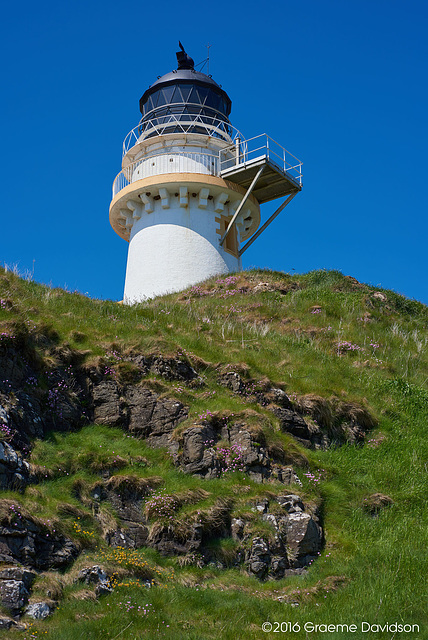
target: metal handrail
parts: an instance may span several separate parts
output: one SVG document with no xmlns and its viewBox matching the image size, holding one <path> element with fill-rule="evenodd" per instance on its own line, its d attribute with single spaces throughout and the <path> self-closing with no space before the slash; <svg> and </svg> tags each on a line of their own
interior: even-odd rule
<svg viewBox="0 0 428 640">
<path fill-rule="evenodd" d="M 176 127 L 180 133 L 188 133 L 189 127 L 196 126 L 200 129 L 205 129 L 204 133 L 208 136 L 220 138 L 231 144 L 238 138 L 242 138 L 241 134 L 234 126 L 218 117 L 212 117 L 201 114 L 197 115 L 189 114 L 167 114 L 144 122 L 140 121 L 138 125 L 131 130 L 126 136 L 123 143 L 123 157 L 134 146 L 139 142 L 154 135 L 161 135 L 172 126 Z M 165 122 L 159 122 L 160 119 L 165 119 Z M 149 128 L 145 125 L 151 125 Z"/>
<path fill-rule="evenodd" d="M 262 156 L 278 165 L 281 170 L 288 174 L 301 185 L 302 183 L 302 173 L 301 171 L 302 163 L 297 157 L 292 154 L 266 134 L 262 134 L 249 139 L 240 141 L 238 148 L 236 143 L 231 145 L 219 151 L 220 172 L 233 167 L 244 165 L 257 159 Z M 234 158 L 230 156 L 235 153 Z"/>
</svg>

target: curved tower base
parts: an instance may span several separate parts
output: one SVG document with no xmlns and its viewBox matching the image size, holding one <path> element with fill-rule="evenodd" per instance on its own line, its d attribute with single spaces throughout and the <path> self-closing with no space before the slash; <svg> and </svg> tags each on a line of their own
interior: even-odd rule
<svg viewBox="0 0 428 640">
<path fill-rule="evenodd" d="M 241 260 L 231 255 L 222 256 L 206 237 L 195 231 L 192 225 L 184 226 L 168 223 L 159 223 L 139 230 L 130 241 L 124 295 L 124 303 L 131 304 L 149 298 L 182 290 L 215 275 L 241 270 Z"/>
<path fill-rule="evenodd" d="M 124 295 L 124 302 L 129 305 L 152 297 L 182 290 L 215 275 L 241 270 L 241 260 L 239 256 L 239 242 L 248 237 L 259 224 L 260 219 L 259 206 L 256 200 L 249 198 L 238 217 L 236 225 L 229 234 L 222 247 L 219 242 L 245 193 L 243 189 L 218 177 L 199 174 L 171 174 L 155 176 L 134 182 L 117 194 L 111 205 L 110 217 L 113 228 L 130 243 L 129 248 Z"/>
</svg>

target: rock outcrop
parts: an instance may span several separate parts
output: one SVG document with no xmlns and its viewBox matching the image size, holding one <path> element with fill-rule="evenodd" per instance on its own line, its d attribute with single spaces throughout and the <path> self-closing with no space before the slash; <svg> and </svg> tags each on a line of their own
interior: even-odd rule
<svg viewBox="0 0 428 640">
<path fill-rule="evenodd" d="M 13 615 L 17 615 L 27 603 L 29 598 L 31 585 L 36 577 L 35 573 L 19 567 L 8 567 L 0 570 L 0 599 L 1 605 L 10 611 Z"/>
<path fill-rule="evenodd" d="M 54 608 L 54 604 L 50 602 L 42 601 L 34 602 L 28 605 L 25 610 L 25 614 L 34 619 L 38 620 L 42 620 L 48 617 L 52 613 Z"/>
<path fill-rule="evenodd" d="M 113 547 L 132 548 L 138 548 L 146 545 L 149 532 L 146 519 L 142 512 L 144 498 L 150 494 L 151 488 L 159 482 L 159 478 L 143 480 L 136 476 L 112 476 L 109 480 L 98 484 L 91 489 L 91 497 L 94 501 L 92 507 L 96 517 L 98 517 L 100 503 L 107 500 L 114 509 L 120 522 L 120 526 L 106 529 L 105 538 L 109 545 Z"/>
<path fill-rule="evenodd" d="M 168 446 L 170 443 L 172 431 L 188 414 L 188 410 L 181 402 L 162 397 L 145 387 L 136 385 L 121 386 L 114 380 L 106 379 L 92 385 L 93 411 L 94 423 L 107 424 L 114 426 L 120 426 L 128 430 L 135 436 L 144 438 L 153 446 Z"/>
<path fill-rule="evenodd" d="M 179 401 L 157 393 L 141 378 L 147 375 L 200 387 L 204 384 L 197 372 L 184 358 L 133 353 L 125 358 L 115 353 L 115 363 L 84 369 L 77 366 L 72 352 L 55 348 L 55 356 L 63 363 L 50 371 L 38 368 L 35 352 L 31 365 L 20 355 L 18 345 L 7 344 L 0 348 L 0 372 L 9 375 L 0 383 L 0 425 L 5 439 L 0 444 L 0 488 L 22 490 L 32 480 L 31 469 L 25 458 L 34 437 L 42 437 L 48 429 L 64 430 L 73 429 L 86 421 L 119 427 L 155 447 L 166 447 L 178 467 L 185 473 L 211 479 L 239 471 L 258 483 L 275 480 L 287 485 L 301 483 L 280 446 L 271 446 L 261 428 L 238 416 L 232 418 L 211 415 L 177 433 L 177 427 L 189 416 L 189 408 Z M 275 509 L 271 513 L 268 498 L 254 507 L 258 520 L 231 517 L 232 503 L 215 505 L 209 514 L 184 522 L 179 519 L 153 519 L 145 510 L 145 505 L 159 479 L 149 482 L 135 476 L 110 476 L 110 469 L 86 494 L 82 502 L 91 508 L 109 546 L 132 549 L 148 545 L 163 554 L 183 556 L 190 562 L 223 564 L 210 550 L 211 540 L 232 537 L 236 543 L 236 553 L 228 562 L 235 566 L 245 565 L 249 572 L 261 579 L 280 578 L 290 571 L 298 571 L 312 562 L 322 545 L 322 532 L 316 512 L 305 507 L 299 496 L 287 493 L 274 499 Z M 73 541 L 25 512 L 18 503 L 4 500 L 0 502 L 0 562 L 21 564 L 39 571 L 64 568 L 76 558 L 80 549 Z M 272 386 L 268 380 L 257 384 L 229 368 L 220 373 L 218 380 L 233 393 L 271 410 L 278 420 L 280 428 L 308 447 L 328 446 L 333 422 L 316 424 L 314 407 L 293 402 L 283 390 Z M 19 612 L 28 604 L 29 590 L 24 580 L 0 578 L 9 610 Z M 86 568 L 80 579 L 96 585 L 97 595 L 110 591 L 110 582 L 99 566 Z M 52 607 L 48 601 L 29 604 L 27 614 L 36 618 L 46 616 Z M 345 422 L 346 407 L 342 403 L 335 413 Z M 116 515 L 107 517 L 102 502 L 108 502 Z M 361 414 L 354 408 L 351 423 L 358 426 Z M 127 376 L 119 375 L 113 364 L 121 365 Z M 273 533 L 266 537 L 262 532 L 267 524 Z"/>
<path fill-rule="evenodd" d="M 30 567 L 41 570 L 64 568 L 77 557 L 79 550 L 76 544 L 70 539 L 64 536 L 27 513 L 18 503 L 7 500 L 0 500 L 0 562 L 11 563 L 17 562 Z"/>
<path fill-rule="evenodd" d="M 71 350 L 54 349 L 55 354 L 64 364 L 50 370 L 39 370 L 34 366 L 30 366 L 23 354 L 24 347 L 37 361 L 35 348 L 18 339 L 0 343 L 0 435 L 5 435 L 11 447 L 28 454 L 33 438 L 42 438 L 49 429 L 64 431 L 72 429 L 88 421 L 120 427 L 128 430 L 138 437 L 147 438 L 151 446 L 167 446 L 170 442 L 171 431 L 188 415 L 188 409 L 180 402 L 162 397 L 140 384 L 120 384 L 113 367 L 105 365 L 97 369 L 84 369 L 69 363 L 79 359 Z M 182 357 L 164 357 L 160 355 L 145 356 L 141 354 L 131 354 L 125 359 L 120 358 L 119 364 L 129 363 L 137 368 L 138 379 L 147 374 L 156 374 L 167 380 L 178 380 L 188 383 L 197 382 L 203 384 L 194 368 Z M 42 377 L 46 388 L 42 389 L 40 384 Z"/>
<path fill-rule="evenodd" d="M 344 402 L 334 397 L 328 400 L 314 394 L 299 397 L 292 401 L 282 389 L 275 388 L 267 381 L 259 382 L 252 380 L 245 380 L 237 371 L 227 370 L 218 376 L 218 382 L 229 389 L 234 393 L 242 396 L 247 400 L 269 408 L 279 420 L 281 430 L 292 435 L 295 439 L 306 447 L 314 449 L 327 449 L 332 443 L 341 444 L 348 442 L 352 444 L 363 442 L 367 432 L 376 426 L 376 420 L 365 407 L 353 402 Z"/>
<path fill-rule="evenodd" d="M 202 547 L 203 532 L 201 524 L 195 523 L 188 525 L 184 534 L 180 529 L 173 524 L 165 523 L 156 523 L 152 528 L 147 542 L 148 546 L 152 547 L 164 555 L 182 555 L 201 551 Z"/>
<path fill-rule="evenodd" d="M 284 467 L 281 460 L 276 460 L 268 452 L 262 431 L 253 434 L 249 426 L 242 422 L 236 422 L 231 424 L 214 416 L 210 420 L 205 420 L 199 425 L 195 425 L 185 430 L 181 435 L 181 450 L 177 453 L 172 450 L 176 464 L 186 473 L 200 476 L 207 479 L 220 477 L 224 473 L 240 471 L 245 473 L 253 480 L 260 483 L 273 478 L 287 484 L 301 482 L 291 467 Z"/>
<path fill-rule="evenodd" d="M 98 596 L 108 594 L 112 592 L 113 588 L 111 585 L 110 579 L 104 569 L 98 565 L 94 565 L 89 567 L 86 567 L 79 571 L 77 578 L 77 580 L 88 585 L 94 585 L 95 589 L 95 594 Z"/>
<path fill-rule="evenodd" d="M 262 580 L 268 577 L 279 579 L 286 575 L 298 572 L 312 563 L 318 555 L 322 547 L 323 541 L 323 531 L 319 524 L 319 518 L 317 510 L 313 508 L 308 512 L 300 497 L 292 494 L 277 497 L 274 501 L 265 500 L 253 508 L 261 514 L 261 519 L 272 527 L 273 535 L 269 537 L 251 534 L 251 525 L 244 518 L 236 519 L 232 522 L 232 535 L 235 539 L 243 544 L 251 543 L 246 554 L 247 571 Z M 272 502 L 281 506 L 285 513 L 279 515 L 277 509 L 271 514 L 270 507 Z"/>
<path fill-rule="evenodd" d="M 300 496 L 293 494 L 286 494 L 275 498 L 263 499 L 249 507 L 254 515 L 230 518 L 231 504 L 214 507 L 209 514 L 202 514 L 196 519 L 189 518 L 186 522 L 174 519 L 159 520 L 150 525 L 150 533 L 145 544 L 154 548 L 164 555 L 175 555 L 182 556 L 185 562 L 202 566 L 213 563 L 217 566 L 245 566 L 248 572 L 260 579 L 279 579 L 294 573 L 300 573 L 316 559 L 320 552 L 323 544 L 323 532 L 319 522 L 318 510 L 313 505 L 305 506 Z M 210 541 L 216 537 L 231 538 L 237 542 L 233 557 L 229 556 L 225 564 L 211 551 Z M 266 536 L 266 525 L 272 531 Z"/>
<path fill-rule="evenodd" d="M 30 472 L 30 466 L 27 461 L 24 460 L 21 455 L 12 448 L 7 442 L 0 442 L 0 489 L 14 489 L 20 491 L 22 491 L 29 482 Z"/>
</svg>

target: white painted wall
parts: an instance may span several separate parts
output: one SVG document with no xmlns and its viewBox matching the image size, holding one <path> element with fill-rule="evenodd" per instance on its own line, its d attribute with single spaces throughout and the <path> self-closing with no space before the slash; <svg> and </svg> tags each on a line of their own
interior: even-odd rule
<svg viewBox="0 0 428 640">
<path fill-rule="evenodd" d="M 131 232 L 125 284 L 124 301 L 129 304 L 159 295 L 182 290 L 214 275 L 242 270 L 241 260 L 223 250 L 219 243 L 220 236 L 216 231 L 219 225 L 214 218 L 219 215 L 214 212 L 213 200 L 205 210 L 198 207 L 198 197 L 194 198 L 189 193 L 189 203 L 186 208 L 180 207 L 178 198 L 171 197 L 170 209 L 163 209 L 159 200 L 155 202 L 155 210 L 149 214 L 143 211 L 140 219 L 134 222 Z"/>
<path fill-rule="evenodd" d="M 151 176 L 173 173 L 193 173 L 213 175 L 217 175 L 219 171 L 219 158 L 208 150 L 191 148 L 185 152 L 178 150 L 172 150 L 169 152 L 156 155 L 152 155 L 135 162 L 132 166 L 132 172 L 128 170 L 127 178 L 131 182 Z"/>
</svg>

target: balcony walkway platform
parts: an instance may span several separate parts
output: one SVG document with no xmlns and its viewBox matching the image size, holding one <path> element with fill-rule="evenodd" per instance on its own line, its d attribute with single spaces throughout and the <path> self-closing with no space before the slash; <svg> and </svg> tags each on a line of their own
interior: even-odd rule
<svg viewBox="0 0 428 640">
<path fill-rule="evenodd" d="M 239 185 L 247 190 L 261 167 L 265 166 L 253 189 L 252 193 L 260 204 L 282 197 L 289 195 L 297 190 L 300 191 L 302 186 L 299 180 L 295 178 L 271 160 L 267 154 L 244 162 L 242 162 L 220 171 L 220 177 L 231 181 Z"/>
</svg>

